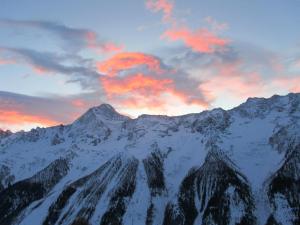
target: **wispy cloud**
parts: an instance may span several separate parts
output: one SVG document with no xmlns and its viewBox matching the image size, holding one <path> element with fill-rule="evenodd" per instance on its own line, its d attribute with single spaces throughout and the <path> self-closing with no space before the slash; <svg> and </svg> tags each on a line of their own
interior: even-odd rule
<svg viewBox="0 0 300 225">
<path fill-rule="evenodd" d="M 178 65 L 182 70 L 186 72 L 187 76 L 194 78 L 198 86 L 198 90 L 211 105 L 215 107 L 220 107 L 229 108 L 244 101 L 249 97 L 254 96 L 261 96 L 268 97 L 275 93 L 280 94 L 286 94 L 289 92 L 295 92 L 299 91 L 298 85 L 299 79 L 299 71 L 289 72 L 289 65 L 284 63 L 284 60 L 276 54 L 262 48 L 243 44 L 245 45 L 233 45 L 225 52 L 218 52 L 211 54 L 202 54 L 195 52 L 187 51 L 179 57 L 173 57 L 172 64 Z"/>
<path fill-rule="evenodd" d="M 111 41 L 108 41 L 104 39 L 99 37 L 96 32 L 88 29 L 73 28 L 65 25 L 61 23 L 49 21 L 24 20 L 0 19 L 0 27 L 18 28 L 20 27 L 27 28 L 31 28 L 43 30 L 51 33 L 58 37 L 62 42 L 66 48 L 67 51 L 79 51 L 86 48 L 99 52 L 104 53 L 109 53 L 121 51 L 125 47 L 115 43 Z"/>
<path fill-rule="evenodd" d="M 47 74 L 56 73 L 60 74 L 67 75 L 69 79 L 69 82 L 79 82 L 83 88 L 93 89 L 97 87 L 96 83 L 101 75 L 91 65 L 87 65 L 87 60 L 82 59 L 78 56 L 70 55 L 61 55 L 50 52 L 42 52 L 34 50 L 22 48 L 14 48 L 0 47 L 1 55 L 4 59 L 2 60 L 15 63 L 23 63 L 29 65 L 36 73 L 41 74 Z M 73 65 L 67 65 L 63 63 L 66 61 L 70 61 L 73 60 Z M 83 66 L 76 66 L 81 65 Z"/>
<path fill-rule="evenodd" d="M 163 13 L 163 21 L 166 22 L 175 22 L 173 17 L 174 3 L 168 0 L 147 0 L 146 3 L 147 8 L 155 12 L 162 11 Z"/>
</svg>

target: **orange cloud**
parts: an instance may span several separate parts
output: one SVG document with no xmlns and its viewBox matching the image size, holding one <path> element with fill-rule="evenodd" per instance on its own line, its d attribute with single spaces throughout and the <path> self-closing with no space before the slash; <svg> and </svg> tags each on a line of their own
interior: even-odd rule
<svg viewBox="0 0 300 225">
<path fill-rule="evenodd" d="M 58 124 L 59 124 L 59 122 L 49 119 L 45 117 L 41 116 L 26 114 L 25 114 L 22 112 L 14 110 L 6 110 L 0 109 L 0 124 L 4 124 L 7 126 L 13 126 L 22 127 L 22 125 L 29 124 L 37 124 L 45 126 L 52 126 Z"/>
<path fill-rule="evenodd" d="M 177 40 L 183 41 L 186 46 L 191 48 L 192 50 L 196 52 L 207 53 L 212 53 L 220 49 L 224 49 L 224 48 L 229 42 L 229 40 L 218 37 L 217 35 L 207 29 L 204 28 L 193 31 L 186 27 L 181 27 L 183 28 L 174 28 L 166 30 L 162 37 L 167 39 L 171 41 L 179 41 Z"/>
<path fill-rule="evenodd" d="M 205 20 L 212 29 L 202 28 L 198 29 L 194 31 L 187 27 L 181 24 L 173 15 L 175 4 L 167 0 L 147 0 L 146 3 L 147 8 L 155 12 L 162 11 L 163 13 L 163 21 L 168 23 L 172 26 L 163 33 L 162 37 L 171 41 L 183 41 L 184 44 L 191 49 L 196 52 L 207 53 L 212 53 L 218 50 L 223 49 L 229 42 L 229 40 L 217 36 L 216 33 L 217 32 L 227 29 L 228 25 L 225 23 L 220 23 L 211 17 L 206 17 Z"/>
<path fill-rule="evenodd" d="M 156 95 L 161 93 L 170 88 L 170 84 L 171 86 L 173 82 L 171 79 L 154 79 L 156 78 L 146 76 L 142 74 L 136 74 L 131 76 L 120 78 L 105 77 L 101 79 L 103 87 L 108 96 L 123 94 L 133 92 L 137 92 L 142 95 L 144 96 L 151 95 Z"/>
<path fill-rule="evenodd" d="M 89 31 L 91 32 L 87 32 L 85 36 L 86 38 L 88 48 L 93 49 L 101 53 L 108 53 L 122 51 L 124 48 L 124 46 L 119 46 L 112 42 L 110 42 L 100 43 L 97 39 L 97 37 L 96 33 Z"/>
<path fill-rule="evenodd" d="M 155 12 L 162 11 L 163 13 L 163 21 L 167 22 L 171 22 L 173 21 L 172 14 L 173 13 L 174 5 L 173 3 L 167 0 L 147 0 L 146 3 L 147 8 L 148 8 L 154 11 Z"/>
<path fill-rule="evenodd" d="M 140 108 L 146 108 L 150 110 L 157 112 L 163 112 L 169 105 L 171 101 L 170 99 L 175 99 L 179 102 L 189 105 L 196 105 L 202 108 L 206 108 L 209 105 L 205 101 L 195 98 L 188 93 L 176 89 L 173 79 L 159 79 L 152 77 L 140 73 L 138 74 L 130 75 L 122 78 L 118 77 L 102 77 L 100 80 L 105 93 L 110 101 L 116 103 L 124 108 L 131 108 L 135 109 Z"/>
<path fill-rule="evenodd" d="M 135 52 L 122 52 L 124 53 L 119 53 L 115 55 L 111 58 L 106 61 L 98 63 L 97 67 L 100 72 L 105 73 L 110 76 L 115 76 L 118 72 L 134 68 L 138 66 L 145 65 L 149 68 L 148 69 L 157 73 L 162 73 L 160 62 L 157 58 L 147 54 Z"/>
<path fill-rule="evenodd" d="M 9 129 L 16 131 L 21 129 L 28 130 L 35 127 L 40 126 L 44 127 L 51 126 L 63 123 L 64 125 L 72 122 L 81 115 L 89 108 L 100 103 L 97 97 L 97 99 L 90 95 L 66 96 L 61 96 L 46 98 L 48 97 L 37 97 L 24 95 L 8 92 L 0 92 L 0 128 Z M 54 107 L 57 110 L 53 110 Z"/>
</svg>

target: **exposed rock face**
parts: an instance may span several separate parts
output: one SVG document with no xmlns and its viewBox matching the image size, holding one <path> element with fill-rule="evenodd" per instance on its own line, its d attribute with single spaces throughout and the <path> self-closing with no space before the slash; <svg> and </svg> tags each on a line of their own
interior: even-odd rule
<svg viewBox="0 0 300 225">
<path fill-rule="evenodd" d="M 120 114 L 107 103 L 89 110 L 72 124 L 46 128 L 39 128 L 15 133 L 0 131 L 0 225 L 30 225 L 34 224 L 53 225 L 122 225 L 142 224 L 152 225 L 300 225 L 300 94 L 290 94 L 286 96 L 274 96 L 268 99 L 254 98 L 231 110 L 216 109 L 199 113 L 173 117 L 165 116 L 142 115 L 134 120 Z"/>
<path fill-rule="evenodd" d="M 295 149 L 290 151 L 286 158 L 286 159 L 282 166 L 272 177 L 268 187 L 268 195 L 272 209 L 272 213 L 268 221 L 269 224 L 294 224 L 292 225 L 300 224 L 300 144 Z"/>
<path fill-rule="evenodd" d="M 153 152 L 148 156 L 148 157 L 143 160 L 143 162 L 147 177 L 147 182 L 150 192 L 150 202 L 147 212 L 146 224 L 149 225 L 154 224 L 154 220 L 155 214 L 157 214 L 159 210 L 159 206 L 156 205 L 160 203 L 159 199 L 164 197 L 164 195 L 167 195 L 167 192 L 165 184 L 164 171 L 164 156 L 157 150 Z"/>
<path fill-rule="evenodd" d="M 75 222 L 75 218 L 82 218 L 88 221 L 93 215 L 96 209 L 97 204 L 108 190 L 110 191 L 110 202 L 107 210 L 103 215 L 101 222 L 101 224 L 121 224 L 123 215 L 127 206 L 128 202 L 134 191 L 135 187 L 135 175 L 138 164 L 138 160 L 131 158 L 125 158 L 121 155 L 117 155 L 91 174 L 76 181 L 65 188 L 54 203 L 50 206 L 48 215 L 43 224 L 45 225 L 52 224 L 62 224 Z M 116 185 L 112 187 L 107 187 L 113 183 L 115 181 Z M 72 196 L 72 202 L 70 199 Z"/>
<path fill-rule="evenodd" d="M 28 206 L 33 202 L 41 199 L 46 196 L 49 192 L 67 173 L 69 168 L 66 160 L 62 159 L 58 159 L 32 177 L 22 181 L 20 181 L 12 185 L 0 192 L 0 200 L 1 198 L 0 207 L 0 224 L 13 224 L 14 221 L 23 209 L 24 209 Z"/>
<path fill-rule="evenodd" d="M 164 224 L 183 224 L 187 225 L 192 224 L 220 224 L 224 225 L 231 224 L 255 224 L 255 218 L 253 214 L 254 206 L 251 191 L 246 178 L 233 167 L 229 161 L 227 161 L 225 156 L 221 157 L 217 151 L 210 151 L 207 156 L 204 164 L 199 169 L 195 168 L 190 171 L 181 184 L 180 190 L 177 202 L 175 205 L 169 204 L 166 210 Z"/>
<path fill-rule="evenodd" d="M 1 191 L 8 186 L 13 183 L 15 178 L 14 176 L 10 174 L 10 168 L 4 165 L 1 165 L 0 168 L 0 191 Z"/>
</svg>

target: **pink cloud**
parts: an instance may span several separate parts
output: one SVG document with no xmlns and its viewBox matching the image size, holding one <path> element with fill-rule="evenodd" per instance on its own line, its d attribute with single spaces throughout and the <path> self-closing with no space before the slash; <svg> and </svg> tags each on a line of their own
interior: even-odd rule
<svg viewBox="0 0 300 225">
<path fill-rule="evenodd" d="M 288 90 L 290 92 L 294 92 L 295 93 L 300 92 L 300 76 L 294 77 L 287 77 L 281 76 L 283 77 L 278 77 L 273 79 L 271 83 L 271 85 L 276 87 L 282 89 Z"/>
<path fill-rule="evenodd" d="M 211 101 L 218 99 L 216 98 L 221 98 L 225 96 L 230 96 L 236 99 L 242 100 L 248 97 L 253 96 L 257 96 L 263 92 L 263 86 L 261 78 L 258 74 L 254 73 L 250 73 L 243 76 L 236 75 L 232 76 L 217 76 L 207 80 L 199 85 L 199 90 L 203 92 L 207 96 L 205 97 Z"/>
<path fill-rule="evenodd" d="M 163 21 L 169 23 L 171 26 L 163 33 L 162 38 L 171 41 L 182 41 L 186 47 L 191 48 L 194 52 L 208 53 L 212 53 L 218 50 L 224 50 L 226 46 L 229 42 L 229 40 L 224 38 L 219 37 L 216 33 L 224 30 L 228 28 L 228 24 L 222 23 L 217 22 L 214 18 L 207 16 L 205 20 L 212 29 L 205 28 L 205 27 L 194 30 L 190 29 L 188 26 L 180 24 L 173 14 L 175 4 L 167 0 L 147 0 L 146 3 L 147 8 L 155 12 L 162 11 L 163 13 Z"/>
<path fill-rule="evenodd" d="M 100 53 L 109 53 L 122 51 L 124 48 L 124 46 L 118 45 L 112 42 L 102 42 L 98 41 L 97 36 L 98 35 L 94 32 L 91 31 L 87 32 L 86 32 L 85 36 L 87 44 L 87 47 L 96 51 Z"/>
<path fill-rule="evenodd" d="M 207 29 L 204 28 L 193 31 L 186 27 L 183 27 L 179 28 L 173 28 L 166 30 L 162 37 L 171 41 L 182 41 L 186 46 L 190 48 L 194 51 L 196 52 L 207 53 L 212 53 L 218 50 L 223 50 L 229 42 L 229 40 L 218 37 L 217 35 Z"/>
<path fill-rule="evenodd" d="M 114 76 L 119 72 L 125 70 L 131 69 L 143 65 L 147 66 L 149 70 L 158 73 L 162 73 L 161 65 L 160 64 L 160 60 L 155 57 L 151 55 L 146 54 L 137 52 L 123 52 L 115 55 L 109 59 L 103 62 L 99 62 L 97 65 L 98 70 L 103 73 L 105 73 L 110 76 Z"/>
<path fill-rule="evenodd" d="M 163 13 L 163 21 L 166 22 L 173 22 L 174 19 L 172 17 L 174 6 L 175 5 L 171 2 L 167 0 L 147 0 L 146 3 L 147 8 L 148 8 L 154 11 L 155 12 L 162 11 Z"/>
<path fill-rule="evenodd" d="M 259 72 L 254 70 L 245 70 L 243 61 L 238 60 L 234 62 L 228 63 L 215 63 L 209 67 L 210 74 L 199 84 L 199 90 L 205 97 L 209 102 L 217 102 L 221 100 L 224 103 L 237 103 L 243 101 L 247 98 L 253 96 L 257 96 L 265 94 L 267 89 L 265 83 L 265 81 Z"/>
<path fill-rule="evenodd" d="M 105 77 L 101 79 L 104 89 L 108 96 L 119 95 L 131 93 L 135 92 L 146 97 L 152 95 L 156 96 L 165 91 L 169 91 L 167 90 L 170 89 L 173 82 L 171 79 L 158 79 L 139 73 L 141 74 L 136 74 L 122 78 L 119 78 Z"/>
<path fill-rule="evenodd" d="M 176 98 L 185 104 L 193 104 L 205 108 L 208 106 L 207 102 L 200 99 L 195 99 L 191 98 L 190 94 L 176 89 L 175 85 L 174 80 L 167 78 L 157 78 L 138 73 L 139 74 L 134 74 L 123 77 L 109 77 L 109 76 L 100 78 L 100 81 L 105 93 L 110 101 L 116 102 L 123 108 L 130 107 L 134 108 L 141 107 L 146 107 L 149 109 L 154 109 L 165 108 L 168 106 L 168 98 L 172 98 Z M 164 97 L 168 96 L 170 97 L 166 98 Z"/>
<path fill-rule="evenodd" d="M 39 115 L 27 114 L 21 111 L 13 110 L 8 110 L 0 109 L 0 124 L 3 124 L 7 126 L 7 127 L 12 126 L 17 126 L 22 127 L 22 125 L 29 124 L 38 124 L 44 126 L 51 126 L 59 124 L 59 122 L 46 117 L 42 115 Z"/>
</svg>

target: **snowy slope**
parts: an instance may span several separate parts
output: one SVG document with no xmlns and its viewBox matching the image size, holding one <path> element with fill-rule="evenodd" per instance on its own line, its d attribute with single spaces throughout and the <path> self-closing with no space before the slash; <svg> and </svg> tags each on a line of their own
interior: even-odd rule
<svg viewBox="0 0 300 225">
<path fill-rule="evenodd" d="M 216 109 L 200 113 L 174 117 L 143 115 L 133 120 L 116 112 L 114 108 L 107 104 L 92 108 L 71 124 L 47 128 L 39 128 L 26 132 L 11 133 L 0 130 L 0 225 L 19 224 L 25 225 L 40 224 L 57 224 L 68 225 L 79 219 L 90 224 L 154 224 L 223 224 L 294 224 L 300 224 L 300 94 L 290 94 L 286 96 L 274 96 L 268 99 L 254 98 L 231 110 Z"/>
</svg>

